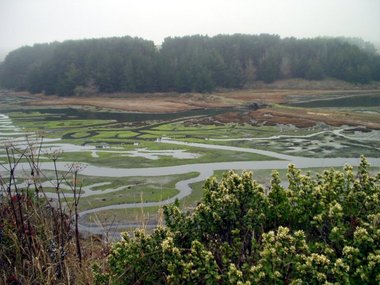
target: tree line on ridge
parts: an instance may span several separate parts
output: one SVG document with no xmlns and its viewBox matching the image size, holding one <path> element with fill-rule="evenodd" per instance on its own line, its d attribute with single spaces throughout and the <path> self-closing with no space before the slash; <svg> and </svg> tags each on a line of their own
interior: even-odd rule
<svg viewBox="0 0 380 285">
<path fill-rule="evenodd" d="M 261 34 L 257 35 L 234 34 L 236 35 L 220 35 L 212 37 L 199 35 L 180 37 L 166 38 L 161 46 L 157 47 L 152 41 L 129 37 L 75 40 L 22 47 L 9 53 L 0 66 L 0 86 L 7 89 L 26 90 L 32 93 L 58 94 L 62 96 L 83 95 L 99 92 L 111 93 L 116 92 L 211 92 L 218 88 L 231 88 L 238 89 L 258 81 L 269 83 L 279 79 L 302 78 L 313 80 L 321 80 L 325 78 L 333 78 L 363 85 L 372 81 L 380 81 L 380 57 L 372 45 L 359 39 L 331 38 L 316 38 L 310 39 L 282 38 L 276 35 Z"/>
</svg>

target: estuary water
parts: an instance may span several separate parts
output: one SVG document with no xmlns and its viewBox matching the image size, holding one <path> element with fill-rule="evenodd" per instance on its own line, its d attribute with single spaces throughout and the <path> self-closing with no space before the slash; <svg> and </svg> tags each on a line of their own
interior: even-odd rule
<svg viewBox="0 0 380 285">
<path fill-rule="evenodd" d="M 196 143 L 190 143 L 168 139 L 161 139 L 156 142 L 160 144 L 170 144 L 183 145 L 200 148 L 252 153 L 268 156 L 274 158 L 263 161 L 246 161 L 224 162 L 187 164 L 185 158 L 182 165 L 163 167 L 139 168 L 116 168 L 91 165 L 87 165 L 79 172 L 82 175 L 105 177 L 133 177 L 140 176 L 144 177 L 174 175 L 195 172 L 200 174 L 196 177 L 180 181 L 174 187 L 179 191 L 178 194 L 168 199 L 158 202 L 133 203 L 113 205 L 91 209 L 80 213 L 81 221 L 81 230 L 93 233 L 102 233 L 104 229 L 95 225 L 90 225 L 86 223 L 86 215 L 112 209 L 123 209 L 140 207 L 159 206 L 172 203 L 177 199 L 182 199 L 191 194 L 192 190 L 190 186 L 191 184 L 202 181 L 213 175 L 214 171 L 221 170 L 249 170 L 272 169 L 286 169 L 289 164 L 294 164 L 299 168 L 303 168 L 322 167 L 326 168 L 333 167 L 342 167 L 345 163 L 355 166 L 359 165 L 361 159 L 357 158 L 310 158 L 288 155 L 271 151 L 248 148 L 219 145 Z M 11 136 L 16 136 L 12 143 L 17 142 L 26 133 L 14 127 L 9 117 L 5 115 L 0 115 L 0 143 L 8 141 Z M 41 170 L 54 170 L 54 164 L 51 162 L 41 162 L 40 166 Z M 26 163 L 20 163 L 16 175 L 22 175 L 30 166 Z M 83 188 L 85 197 L 99 194 L 99 191 L 94 191 L 91 187 Z M 58 162 L 57 165 L 58 170 L 67 171 L 71 162 Z M 380 158 L 368 158 L 369 163 L 375 167 L 380 167 Z M 128 186 L 124 186 L 116 189 L 103 190 L 102 194 L 116 191 L 127 190 Z M 71 149 L 71 151 L 86 151 L 77 145 L 78 148 Z M 63 147 L 58 143 L 54 143 L 48 146 Z M 49 198 L 55 198 L 55 194 L 50 193 Z M 0 176 L 4 170 L 0 168 Z M 296 137 L 302 137 L 306 138 L 310 135 Z M 22 144 L 22 140 L 18 143 Z"/>
</svg>

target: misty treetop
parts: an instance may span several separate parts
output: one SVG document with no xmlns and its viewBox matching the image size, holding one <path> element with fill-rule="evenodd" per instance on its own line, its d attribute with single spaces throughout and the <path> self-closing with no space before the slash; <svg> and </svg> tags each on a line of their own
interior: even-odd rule
<svg viewBox="0 0 380 285">
<path fill-rule="evenodd" d="M 259 80 L 269 83 L 279 79 L 300 78 L 319 80 L 326 78 L 333 78 L 361 84 L 380 80 L 380 56 L 371 45 L 363 41 L 343 38 L 324 38 L 304 39 L 286 38 L 282 39 L 278 36 L 265 34 L 257 35 L 248 35 L 236 34 L 211 37 L 198 35 L 172 38 L 166 38 L 161 47 L 156 47 L 152 41 L 129 37 L 66 41 L 61 43 L 41 44 L 23 47 L 11 52 L 0 66 L 0 85 L 4 88 L 19 90 L 27 90 L 33 93 L 59 94 L 63 96 L 74 95 L 86 95 L 97 92 L 164 92 L 168 91 L 187 92 L 210 92 L 217 88 L 240 88 Z"/>
</svg>

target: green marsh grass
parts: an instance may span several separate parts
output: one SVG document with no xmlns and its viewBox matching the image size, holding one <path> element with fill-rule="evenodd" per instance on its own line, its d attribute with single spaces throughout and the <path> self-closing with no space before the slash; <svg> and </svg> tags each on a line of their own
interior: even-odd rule
<svg viewBox="0 0 380 285">
<path fill-rule="evenodd" d="M 154 177 L 136 177 L 124 179 L 113 179 L 110 185 L 103 185 L 98 188 L 99 193 L 88 197 L 83 197 L 79 207 L 80 211 L 112 205 L 145 202 L 157 202 L 165 200 L 175 195 L 179 192 L 175 188 L 175 184 L 180 181 L 198 176 L 200 174 L 192 172 L 193 173 L 189 173 L 178 175 L 174 175 Z M 125 189 L 110 193 L 102 194 L 102 190 L 116 188 L 122 186 L 127 186 Z"/>
</svg>

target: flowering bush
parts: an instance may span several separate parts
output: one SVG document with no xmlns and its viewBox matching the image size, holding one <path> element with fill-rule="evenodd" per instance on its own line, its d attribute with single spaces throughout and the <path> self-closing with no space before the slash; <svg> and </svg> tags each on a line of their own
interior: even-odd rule
<svg viewBox="0 0 380 285">
<path fill-rule="evenodd" d="M 291 164 L 288 170 L 289 185 L 287 189 L 282 186 L 277 172 L 273 172 L 269 195 L 265 194 L 263 187 L 254 181 L 252 173 L 244 172 L 240 175 L 231 171 L 225 174 L 221 181 L 211 178 L 205 183 L 203 199 L 192 212 L 184 213 L 178 208 L 178 203 L 164 208 L 166 227 L 157 229 L 151 235 L 139 230 L 131 237 L 124 235 L 122 240 L 114 245 L 108 260 L 108 268 L 95 268 L 95 279 L 98 284 L 305 284 L 378 284 L 380 280 L 380 175 L 374 177 L 369 174 L 369 165 L 363 157 L 356 176 L 351 166 L 346 166 L 343 171 L 327 170 L 315 177 L 308 174 L 304 175 Z"/>
</svg>

